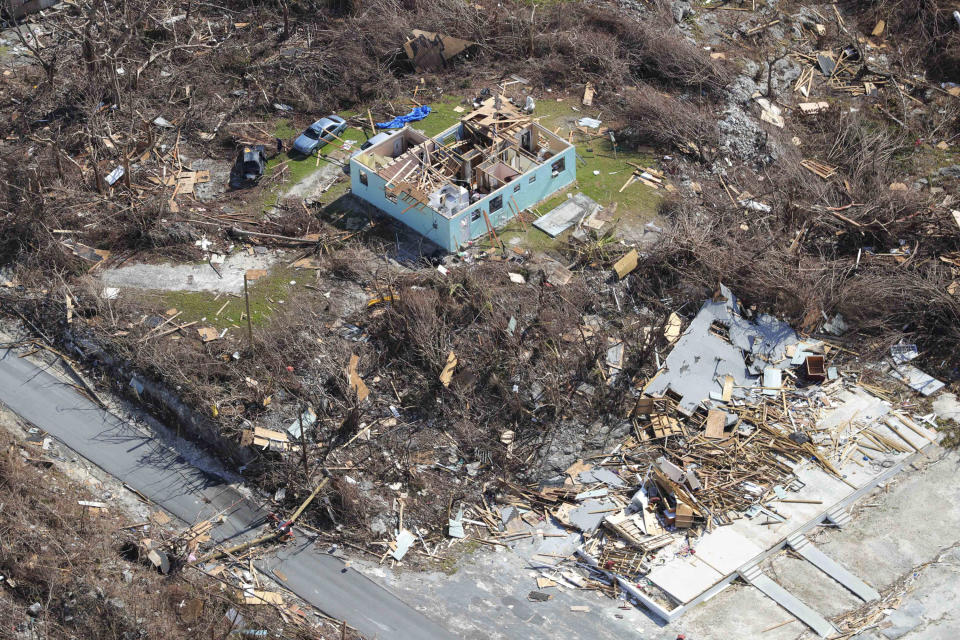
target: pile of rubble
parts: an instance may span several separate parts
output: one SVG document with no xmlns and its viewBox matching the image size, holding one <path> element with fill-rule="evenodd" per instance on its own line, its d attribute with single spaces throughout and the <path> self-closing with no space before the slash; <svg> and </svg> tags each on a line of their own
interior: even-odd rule
<svg viewBox="0 0 960 640">
<path fill-rule="evenodd" d="M 743 518 L 773 530 L 791 519 L 790 507 L 813 506 L 820 511 L 832 505 L 818 484 L 805 492 L 811 467 L 846 484 L 852 492 L 878 471 L 891 467 L 891 457 L 910 455 L 935 439 L 922 423 L 931 417 L 912 417 L 894 408 L 878 411 L 875 404 L 888 394 L 868 382 L 880 372 L 857 364 L 855 356 L 828 339 L 800 338 L 789 326 L 767 315 L 751 316 L 723 286 L 714 298 L 707 302 L 676 342 L 659 372 L 645 384 L 632 412 L 633 434 L 607 454 L 573 464 L 562 479 L 533 488 L 502 482 L 500 509 L 474 510 L 491 535 L 485 542 L 498 546 L 529 537 L 574 540 L 575 549 L 545 540 L 542 547 L 558 553 L 538 553 L 533 565 L 541 570 L 538 589 L 567 583 L 577 588 L 596 588 L 616 596 L 627 583 L 669 608 L 676 599 L 644 577 L 673 558 L 693 556 L 701 539 Z M 895 369 L 909 347 L 901 347 L 894 353 Z"/>
<path fill-rule="evenodd" d="M 272 575 L 261 573 L 254 563 L 272 548 L 268 544 L 277 541 L 286 542 L 294 539 L 293 527 L 298 517 L 327 483 L 326 478 L 289 519 L 271 513 L 265 520 L 266 533 L 229 547 L 215 544 L 210 532 L 217 526 L 227 521 L 226 512 L 237 505 L 232 505 L 207 519 L 199 521 L 183 529 L 173 527 L 171 518 L 162 511 L 152 512 L 146 521 L 126 526 L 135 538 L 128 548 L 129 556 L 152 566 L 162 574 L 172 574 L 188 568 L 196 570 L 219 583 L 219 588 L 236 606 L 225 614 L 233 627 L 243 625 L 242 605 L 270 607 L 278 614 L 283 623 L 309 633 L 315 631 L 318 624 L 326 622 L 336 623 L 344 635 L 347 628 L 345 624 L 323 616 L 316 620 L 310 618 L 319 614 L 305 610 L 294 596 L 277 586 L 288 579 L 279 569 L 272 569 Z M 183 603 L 188 610 L 198 609 L 191 617 L 198 618 L 203 608 L 203 600 L 195 599 Z"/>
</svg>

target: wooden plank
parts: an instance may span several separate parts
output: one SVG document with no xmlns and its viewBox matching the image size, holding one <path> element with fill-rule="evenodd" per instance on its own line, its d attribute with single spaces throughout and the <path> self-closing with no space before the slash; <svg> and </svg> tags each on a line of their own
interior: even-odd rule
<svg viewBox="0 0 960 640">
<path fill-rule="evenodd" d="M 805 159 L 800 163 L 802 167 L 822 178 L 827 179 L 833 176 L 838 168 L 828 165 L 809 159 Z"/>
<path fill-rule="evenodd" d="M 199 321 L 192 321 L 182 325 L 175 326 L 175 327 L 158 334 L 152 337 L 160 338 L 189 327 L 195 325 Z"/>
<path fill-rule="evenodd" d="M 900 422 L 919 435 L 926 439 L 931 443 L 936 444 L 936 440 L 929 435 L 926 430 L 920 427 L 908 417 L 898 412 L 894 412 L 894 414 L 900 421 Z"/>
<path fill-rule="evenodd" d="M 346 372 L 348 382 L 350 387 L 356 394 L 358 403 L 362 403 L 369 395 L 369 389 L 358 373 L 359 356 L 356 354 L 352 354 Z"/>
<path fill-rule="evenodd" d="M 712 409 L 708 411 L 704 436 L 713 439 L 723 439 L 726 420 L 726 413 L 717 409 Z"/>
<path fill-rule="evenodd" d="M 729 402 L 731 398 L 734 385 L 734 380 L 733 376 L 727 374 L 724 379 L 722 393 L 722 401 Z"/>
<path fill-rule="evenodd" d="M 243 597 L 245 604 L 254 605 L 272 604 L 277 605 L 283 605 L 283 600 L 281 594 L 273 592 L 253 590 L 247 595 Z M 240 595 L 244 595 L 242 591 Z"/>
<path fill-rule="evenodd" d="M 594 86 L 592 82 L 587 82 L 582 99 L 582 104 L 586 106 L 592 106 L 593 100 L 595 94 L 595 90 Z"/>
<path fill-rule="evenodd" d="M 486 211 L 481 209 L 487 227 L 489 232 L 493 237 L 497 244 L 503 251 L 503 246 L 498 237 L 490 220 Z"/>
<path fill-rule="evenodd" d="M 516 213 L 516 217 L 520 220 L 522 228 L 525 232 L 527 231 L 526 227 L 525 222 L 521 214 L 522 213 L 513 196 L 511 194 L 510 199 L 511 204 Z M 958 220 L 958 224 L 960 224 L 960 220 Z"/>
<path fill-rule="evenodd" d="M 621 280 L 638 266 L 639 256 L 638 252 L 634 249 L 625 255 L 613 265 L 613 269 Z"/>
</svg>

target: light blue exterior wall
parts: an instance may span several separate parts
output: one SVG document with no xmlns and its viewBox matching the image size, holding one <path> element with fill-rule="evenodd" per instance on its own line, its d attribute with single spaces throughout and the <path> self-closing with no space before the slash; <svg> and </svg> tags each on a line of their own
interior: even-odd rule
<svg viewBox="0 0 960 640">
<path fill-rule="evenodd" d="M 394 203 L 387 198 L 385 192 L 386 181 L 374 172 L 354 159 L 351 159 L 351 189 L 353 194 L 372 204 L 384 212 L 448 251 L 455 251 L 457 246 L 451 247 L 451 221 L 425 205 L 408 208 L 410 203 L 401 199 Z M 367 185 L 363 185 L 360 181 L 361 172 L 366 173 Z"/>
<path fill-rule="evenodd" d="M 386 197 L 385 190 L 386 181 L 354 158 L 350 160 L 351 188 L 353 193 L 448 251 L 454 252 L 467 243 L 488 233 L 488 228 L 482 212 L 488 215 L 491 223 L 496 228 L 502 227 L 516 215 L 513 203 L 522 211 L 546 199 L 559 190 L 564 188 L 576 181 L 576 147 L 571 146 L 547 160 L 540 166 L 519 176 L 496 191 L 491 193 L 449 219 L 424 205 L 407 209 L 410 203 L 400 199 L 394 203 Z M 502 197 L 502 208 L 491 212 L 490 205 L 498 196 Z M 564 167 L 553 177 L 553 166 L 562 159 Z M 459 125 L 435 137 L 438 141 L 458 129 Z M 360 183 L 360 172 L 366 173 L 367 185 Z M 481 212 L 477 219 L 472 219 L 476 211 Z"/>
<path fill-rule="evenodd" d="M 500 228 L 516 216 L 517 210 L 512 207 L 511 196 L 520 212 L 533 206 L 574 182 L 576 178 L 576 163 L 575 148 L 571 147 L 552 157 L 539 167 L 517 177 L 512 181 L 459 213 L 450 221 L 456 247 L 489 233 L 482 212 L 478 220 L 472 220 L 473 212 L 477 211 L 486 212 L 494 228 Z M 490 212 L 490 203 L 499 196 L 502 196 L 503 204 L 501 210 Z M 552 174 L 552 166 L 561 159 L 564 163 L 564 168 L 555 178 Z"/>
</svg>

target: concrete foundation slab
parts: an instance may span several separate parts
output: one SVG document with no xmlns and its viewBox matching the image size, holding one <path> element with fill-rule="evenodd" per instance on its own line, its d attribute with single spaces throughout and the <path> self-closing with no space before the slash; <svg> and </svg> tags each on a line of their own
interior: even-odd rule
<svg viewBox="0 0 960 640">
<path fill-rule="evenodd" d="M 822 637 L 827 637 L 836 631 L 832 624 L 822 616 L 795 597 L 763 573 L 757 565 L 753 565 L 745 570 L 740 571 L 740 576 L 746 581 L 757 588 L 807 625 Z"/>
<path fill-rule="evenodd" d="M 129 264 L 104 270 L 100 279 L 106 285 L 127 289 L 178 291 L 200 291 L 234 293 L 243 293 L 244 273 L 252 269 L 269 269 L 277 259 L 275 253 L 249 255 L 241 252 L 236 252 L 226 258 L 216 269 L 206 262 L 195 264 Z"/>
<path fill-rule="evenodd" d="M 709 535 L 704 537 L 696 549 L 696 556 L 704 561 L 717 570 L 725 574 L 732 573 L 765 550 L 743 532 L 732 526 L 718 528 Z"/>
<path fill-rule="evenodd" d="M 804 534 L 796 534 L 787 538 L 787 544 L 805 559 L 848 589 L 865 601 L 870 601 L 880 598 L 879 593 L 845 568 L 814 546 Z"/>
<path fill-rule="evenodd" d="M 679 603 L 684 603 L 689 601 L 723 578 L 724 574 L 708 565 L 694 556 L 690 556 L 685 558 L 677 559 L 654 569 L 647 578 Z"/>
</svg>

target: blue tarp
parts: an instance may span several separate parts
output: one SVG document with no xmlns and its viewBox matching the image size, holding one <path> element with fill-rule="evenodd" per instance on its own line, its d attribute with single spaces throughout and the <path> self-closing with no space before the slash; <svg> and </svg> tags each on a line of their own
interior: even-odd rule
<svg viewBox="0 0 960 640">
<path fill-rule="evenodd" d="M 398 116 L 388 122 L 380 123 L 376 123 L 377 128 L 386 129 L 402 128 L 406 123 L 422 120 L 431 112 L 431 108 L 426 105 L 415 107 L 408 115 Z"/>
</svg>

